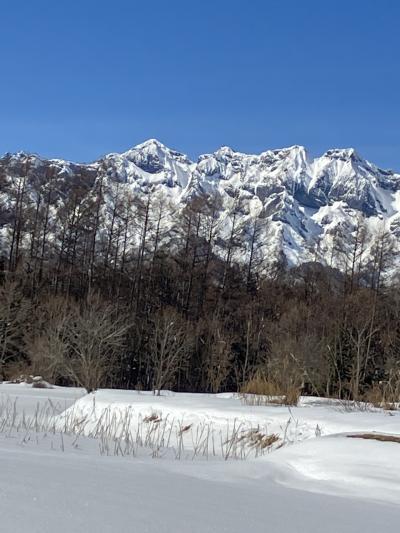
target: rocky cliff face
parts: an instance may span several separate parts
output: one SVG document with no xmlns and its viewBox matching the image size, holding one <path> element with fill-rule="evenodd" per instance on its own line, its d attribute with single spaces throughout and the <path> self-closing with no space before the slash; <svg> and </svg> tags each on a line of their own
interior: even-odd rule
<svg viewBox="0 0 400 533">
<path fill-rule="evenodd" d="M 51 183 L 49 216 L 56 223 L 57 214 L 76 191 L 84 191 L 80 197 L 95 197 L 100 179 L 106 186 L 103 225 L 109 225 L 113 193 L 117 188 L 120 194 L 128 194 L 145 202 L 150 198 L 164 199 L 169 209 L 166 223 L 172 231 L 185 207 L 195 199 L 204 198 L 214 206 L 216 220 L 215 249 L 222 253 L 234 226 L 235 231 L 244 241 L 257 240 L 257 252 L 266 265 L 282 258 L 288 266 L 295 266 L 316 258 L 323 263 L 331 263 L 334 259 L 335 244 L 338 238 L 350 247 L 360 220 L 367 230 L 366 253 L 377 235 L 385 231 L 390 234 L 395 248 L 400 237 L 400 174 L 383 170 L 363 159 L 352 149 L 329 150 L 319 158 L 310 159 L 304 147 L 297 146 L 276 150 L 269 150 L 257 155 L 242 154 L 224 146 L 212 154 L 201 155 L 195 163 L 184 155 L 168 148 L 156 140 L 150 140 L 121 154 L 110 154 L 91 164 L 80 164 L 59 160 L 49 160 L 25 153 L 7 154 L 0 159 L 0 252 L 9 248 L 18 191 L 23 186 L 25 204 L 39 205 Z M 239 262 L 247 252 L 245 247 L 242 256 L 235 257 Z"/>
</svg>

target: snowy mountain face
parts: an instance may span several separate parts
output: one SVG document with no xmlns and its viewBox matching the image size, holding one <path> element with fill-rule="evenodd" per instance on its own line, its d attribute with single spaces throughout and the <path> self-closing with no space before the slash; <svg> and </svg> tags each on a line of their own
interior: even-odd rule
<svg viewBox="0 0 400 533">
<path fill-rule="evenodd" d="M 352 149 L 330 150 L 312 161 L 302 146 L 266 151 L 258 155 L 243 154 L 224 146 L 214 153 L 201 155 L 195 163 L 184 155 L 168 148 L 156 140 L 150 140 L 121 154 L 110 154 L 91 164 L 78 164 L 60 160 L 47 160 L 37 156 L 23 153 L 7 154 L 0 159 L 0 252 L 7 247 L 13 217 L 16 191 L 24 178 L 26 193 L 33 205 L 51 184 L 51 216 L 55 216 L 76 191 L 84 188 L 93 198 L 100 179 L 106 187 L 104 225 L 110 222 L 111 205 L 115 192 L 143 202 L 164 202 L 169 211 L 163 223 L 172 231 L 186 207 L 197 199 L 204 199 L 208 206 L 212 205 L 215 221 L 214 250 L 222 256 L 233 234 L 243 242 L 232 259 L 239 261 L 244 260 L 252 245 L 265 269 L 278 260 L 283 261 L 290 267 L 316 259 L 322 263 L 338 266 L 339 262 L 335 255 L 338 238 L 342 239 L 341 246 L 351 247 L 357 228 L 362 223 L 367 230 L 365 253 L 372 249 L 373 242 L 386 231 L 396 247 L 400 236 L 400 174 L 383 170 L 363 159 Z"/>
</svg>

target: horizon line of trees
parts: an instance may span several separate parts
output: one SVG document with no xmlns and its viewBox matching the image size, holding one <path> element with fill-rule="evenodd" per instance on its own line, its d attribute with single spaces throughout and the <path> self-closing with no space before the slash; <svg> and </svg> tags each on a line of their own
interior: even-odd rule
<svg viewBox="0 0 400 533">
<path fill-rule="evenodd" d="M 239 227 L 236 206 L 232 207 L 231 222 L 222 242 L 218 229 L 218 201 L 196 198 L 185 209 L 172 229 L 168 217 L 172 208 L 166 199 L 150 193 L 142 201 L 127 192 L 121 183 L 109 184 L 107 170 L 89 187 L 76 184 L 61 199 L 59 178 L 49 170 L 45 179 L 36 183 L 32 194 L 33 175 L 29 168 L 20 176 L 2 186 L 10 198 L 0 228 L 0 375 L 4 379 L 26 372 L 41 375 L 52 383 L 81 385 L 90 391 L 102 386 L 159 390 L 167 387 L 182 391 L 216 392 L 241 389 L 258 373 L 283 384 L 288 381 L 308 394 L 359 399 L 375 388 L 400 383 L 400 295 L 398 279 L 386 277 L 396 258 L 391 235 L 383 231 L 372 242 L 366 238 L 367 229 L 360 221 L 351 235 L 334 235 L 335 242 L 328 263 L 341 266 L 342 271 L 313 262 L 289 270 L 282 259 L 267 269 L 259 233 L 264 220 L 258 219 L 247 228 Z"/>
</svg>

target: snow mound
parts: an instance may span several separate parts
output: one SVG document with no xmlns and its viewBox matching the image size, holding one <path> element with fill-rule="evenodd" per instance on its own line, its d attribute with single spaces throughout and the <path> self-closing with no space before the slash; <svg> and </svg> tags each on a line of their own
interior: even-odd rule
<svg viewBox="0 0 400 533">
<path fill-rule="evenodd" d="M 310 397 L 302 397 L 298 407 L 289 407 L 280 405 L 247 405 L 238 394 L 213 394 L 167 393 L 156 396 L 149 392 L 114 390 L 100 390 L 81 398 L 57 418 L 57 426 L 71 432 L 78 431 L 83 435 L 92 436 L 106 435 L 111 437 L 135 439 L 139 442 L 151 442 L 153 447 L 178 447 L 182 445 L 187 452 L 197 450 L 203 456 L 224 455 L 226 451 L 221 443 L 251 444 L 250 434 L 260 434 L 266 438 L 275 434 L 277 438 L 265 452 L 291 444 L 318 437 L 346 432 L 369 432 L 373 431 L 396 434 L 400 434 L 400 413 L 388 413 L 379 409 L 359 411 L 337 401 Z M 232 457 L 247 458 L 254 455 L 239 447 Z M 218 452 L 213 454 L 211 449 Z"/>
<path fill-rule="evenodd" d="M 268 461 L 280 468 L 275 478 L 279 483 L 294 488 L 316 492 L 332 494 L 343 496 L 354 496 L 365 499 L 376 500 L 398 504 L 400 500 L 400 447 L 398 443 L 352 438 L 347 434 L 341 434 L 312 440 L 281 449 L 269 457 Z"/>
</svg>

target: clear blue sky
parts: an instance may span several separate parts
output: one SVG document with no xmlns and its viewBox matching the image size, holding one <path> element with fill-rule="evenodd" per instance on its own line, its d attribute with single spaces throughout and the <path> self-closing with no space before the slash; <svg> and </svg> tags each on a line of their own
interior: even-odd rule
<svg viewBox="0 0 400 533">
<path fill-rule="evenodd" d="M 331 147 L 355 146 L 362 155 L 382 166 L 400 170 L 400 2 L 396 0 L 184 0 L 0 0 L 0 152 L 24 150 L 86 162 L 110 151 L 122 151 L 152 136 L 194 158 L 199 154 L 227 144 L 238 150 L 252 152 L 295 144 L 305 145 L 314 156 Z"/>
</svg>

